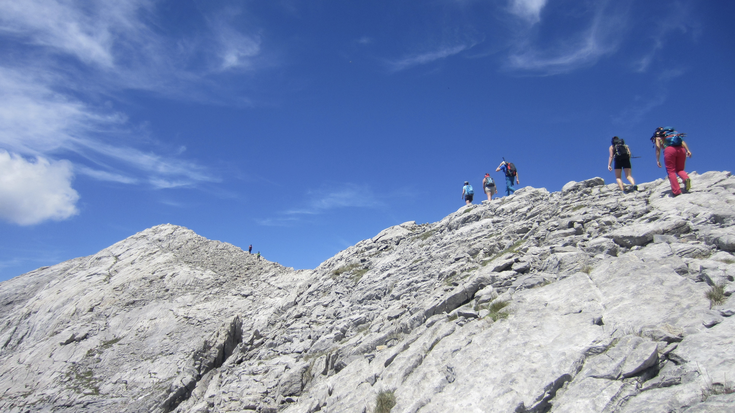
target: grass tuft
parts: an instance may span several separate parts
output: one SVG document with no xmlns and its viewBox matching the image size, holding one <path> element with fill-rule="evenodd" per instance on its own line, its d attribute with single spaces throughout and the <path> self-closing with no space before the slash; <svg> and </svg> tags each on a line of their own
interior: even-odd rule
<svg viewBox="0 0 735 413">
<path fill-rule="evenodd" d="M 390 413 L 391 409 L 396 405 L 396 398 L 393 391 L 380 391 L 376 398 L 376 405 L 373 413 Z"/>
<path fill-rule="evenodd" d="M 719 285 L 711 286 L 710 290 L 704 295 L 708 298 L 710 302 L 710 309 L 714 306 L 723 304 L 725 301 L 724 285 L 720 284 Z"/>
<path fill-rule="evenodd" d="M 709 381 L 706 387 L 702 389 L 702 395 L 701 399 L 703 403 L 711 396 L 729 394 L 735 393 L 735 387 L 727 380 L 723 383 Z"/>
</svg>

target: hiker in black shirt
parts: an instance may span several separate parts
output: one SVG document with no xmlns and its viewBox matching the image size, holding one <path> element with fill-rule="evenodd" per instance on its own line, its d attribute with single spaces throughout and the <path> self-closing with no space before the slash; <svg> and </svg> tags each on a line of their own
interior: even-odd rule
<svg viewBox="0 0 735 413">
<path fill-rule="evenodd" d="M 612 164 L 614 159 L 614 167 L 616 179 L 621 191 L 626 192 L 626 189 L 623 183 L 621 175 L 624 169 L 626 177 L 631 184 L 630 190 L 637 191 L 637 186 L 632 176 L 630 159 L 631 155 L 630 149 L 621 138 L 614 136 L 611 143 L 609 150 L 608 170 L 611 171 L 613 170 Z"/>
</svg>

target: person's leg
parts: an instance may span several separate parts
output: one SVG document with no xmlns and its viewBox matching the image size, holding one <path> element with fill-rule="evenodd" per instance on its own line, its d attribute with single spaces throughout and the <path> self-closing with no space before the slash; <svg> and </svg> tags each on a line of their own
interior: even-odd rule
<svg viewBox="0 0 735 413">
<path fill-rule="evenodd" d="M 614 171 L 617 183 L 621 191 L 625 192 L 625 188 L 623 183 L 621 175 L 622 175 L 622 169 L 614 169 Z"/>
<path fill-rule="evenodd" d="M 677 196 L 681 194 L 681 190 L 676 169 L 677 155 L 676 147 L 670 146 L 666 148 L 665 147 L 664 156 L 665 165 L 670 183 L 673 195 Z"/>
<path fill-rule="evenodd" d="M 685 187 L 688 192 L 691 186 L 690 182 L 691 182 L 689 177 L 685 170 L 686 156 L 686 150 L 682 147 L 677 147 L 676 168 L 677 174 L 682 180 L 685 184 Z"/>
<path fill-rule="evenodd" d="M 514 193 L 515 192 L 513 176 L 510 177 L 506 177 L 507 189 L 508 195 L 510 195 Z"/>
<path fill-rule="evenodd" d="M 485 187 L 485 192 L 487 196 L 488 200 L 491 200 L 492 193 L 489 187 Z"/>
<path fill-rule="evenodd" d="M 636 186 L 634 178 L 632 176 L 632 172 L 631 168 L 624 168 L 626 178 L 630 183 L 632 185 L 635 187 Z"/>
</svg>

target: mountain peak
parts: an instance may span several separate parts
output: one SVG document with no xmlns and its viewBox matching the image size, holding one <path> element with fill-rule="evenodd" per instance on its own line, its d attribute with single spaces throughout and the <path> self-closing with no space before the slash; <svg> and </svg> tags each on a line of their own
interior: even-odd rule
<svg viewBox="0 0 735 413">
<path fill-rule="evenodd" d="M 599 178 L 566 184 L 561 192 L 526 187 L 511 196 L 462 207 L 437 223 L 395 225 L 335 255 L 313 270 L 296 271 L 256 257 L 231 244 L 208 240 L 185 228 L 169 224 L 149 228 L 91 256 L 40 269 L 0 284 L 0 384 L 5 389 L 0 405 L 4 412 L 27 410 L 137 412 L 141 411 L 218 412 L 251 410 L 276 412 L 371 411 L 382 397 L 394 400 L 394 411 L 426 412 L 509 411 L 642 411 L 658 405 L 670 410 L 729 411 L 735 404 L 735 393 L 727 375 L 735 369 L 731 355 L 735 308 L 730 301 L 735 273 L 735 180 L 728 171 L 692 175 L 693 191 L 672 199 L 664 179 L 638 185 L 640 191 L 624 194 Z"/>
</svg>

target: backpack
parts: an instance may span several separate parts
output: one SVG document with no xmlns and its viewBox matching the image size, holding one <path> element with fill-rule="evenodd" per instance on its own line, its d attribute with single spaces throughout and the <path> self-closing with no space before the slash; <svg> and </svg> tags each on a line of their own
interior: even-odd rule
<svg viewBox="0 0 735 413">
<path fill-rule="evenodd" d="M 490 187 L 495 186 L 495 183 L 493 179 L 489 176 L 485 177 L 485 187 Z"/>
<path fill-rule="evenodd" d="M 630 154 L 629 150 L 625 144 L 624 139 L 617 139 L 613 145 L 614 151 L 614 155 L 616 159 L 630 159 Z"/>
<path fill-rule="evenodd" d="M 465 193 L 465 195 L 474 195 L 473 187 L 472 186 L 468 184 Z"/>
<path fill-rule="evenodd" d="M 655 139 L 661 137 L 665 142 L 666 146 L 682 146 L 683 138 L 687 135 L 684 133 L 678 133 L 674 127 L 666 126 L 668 127 L 664 127 L 660 130 L 657 129 L 650 141 L 655 142 Z"/>
<path fill-rule="evenodd" d="M 507 162 L 506 169 L 506 175 L 511 177 L 515 177 L 517 175 L 517 171 L 516 167 L 513 163 L 509 162 Z"/>
<path fill-rule="evenodd" d="M 687 135 L 684 133 L 679 133 L 672 127 L 664 127 L 663 130 L 664 138 L 666 142 L 667 146 L 681 146 L 683 141 L 683 137 Z"/>
</svg>

